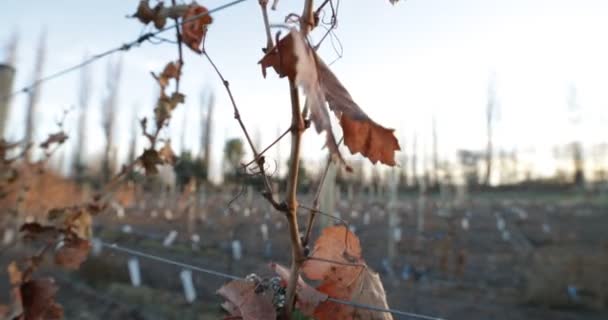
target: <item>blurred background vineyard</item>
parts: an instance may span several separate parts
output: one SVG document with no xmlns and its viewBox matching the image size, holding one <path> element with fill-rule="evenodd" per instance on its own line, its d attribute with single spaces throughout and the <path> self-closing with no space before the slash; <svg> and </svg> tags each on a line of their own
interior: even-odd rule
<svg viewBox="0 0 608 320">
<path fill-rule="evenodd" d="M 413 121 L 399 107 L 377 104 L 377 112 L 396 128 L 402 150 L 397 155 L 398 167 L 373 166 L 357 155 L 347 157 L 353 173 L 331 164 L 321 192 L 320 210 L 342 218 L 361 239 L 365 261 L 382 275 L 390 307 L 450 319 L 608 319 L 608 149 L 606 96 L 596 102 L 584 94 L 606 86 L 605 75 L 564 81 L 547 101 L 562 101 L 540 114 L 516 108 L 512 115 L 508 99 L 501 101 L 501 73 L 484 70 L 473 108 L 460 110 L 461 116 L 453 121 L 448 110 L 423 105 Z M 80 204 L 99 192 L 123 166 L 134 161 L 145 147 L 139 120 L 151 113 L 152 107 L 131 99 L 140 91 L 152 91 L 152 82 L 134 85 L 128 58 L 116 56 L 79 70 L 60 94 L 69 104 L 56 103 L 57 87 L 52 87 L 51 100 L 45 100 L 45 82 L 15 96 L 10 95 L 23 85 L 53 71 L 48 65 L 56 48 L 47 37 L 52 31 L 24 28 L 18 32 L 0 31 L 0 125 L 0 158 L 19 160 L 0 164 L 0 265 L 4 273 L 9 262 L 35 250 L 31 243 L 22 240 L 17 229 L 25 222 L 47 222 L 50 210 Z M 289 260 L 288 236 L 284 220 L 260 194 L 263 182 L 255 173 L 241 168 L 252 159 L 240 136 L 226 126 L 235 126 L 219 86 L 197 83 L 190 95 L 201 97 L 187 101 L 161 138 L 172 145 L 178 156 L 175 166 L 161 165 L 157 176 L 147 176 L 140 170 L 131 171 L 112 197 L 111 205 L 93 220 L 92 238 L 195 265 L 240 276 L 254 273 L 269 275 L 268 262 L 277 261 L 286 264 Z M 220 299 L 214 292 L 226 280 L 194 272 L 195 302 L 185 300 L 179 268 L 140 258 L 141 284 L 134 285 L 127 268 L 129 256 L 103 247 L 96 248 L 79 270 L 69 273 L 46 264 L 41 272 L 53 275 L 59 285 L 58 301 L 65 307 L 67 319 L 221 319 Z M 299 204 L 310 206 L 328 157 L 319 143 L 305 149 L 300 171 Z M 250 123 L 257 148 L 261 150 L 287 129 L 274 119 L 273 113 L 254 104 L 248 112 L 265 115 L 264 121 Z M 266 166 L 278 195 L 284 192 L 288 141 L 282 141 L 266 153 Z M 39 145 L 50 134 L 57 131 L 58 125 L 70 138 L 41 167 L 38 162 L 46 156 Z M 9 279 L 0 276 L 0 303 L 9 301 Z M 572 69 L 593 46 L 582 44 L 581 55 L 569 60 Z M 322 216 L 314 232 L 337 221 Z M 346 7 L 345 20 L 352 22 L 359 11 Z M 115 20 L 121 19 L 129 10 L 112 12 Z M 373 62 L 347 60 L 345 67 Z M 586 12 L 572 12 L 579 19 L 587 18 Z M 528 126 L 522 134 L 518 118 Z M 304 139 L 319 140 L 308 132 Z M 428 10 L 441 10 L 440 2 Z M 255 54 L 249 63 L 257 68 Z M 94 53 L 83 49 L 83 58 Z M 302 226 L 307 217 L 301 208 Z M 567 5 L 555 4 L 567 13 Z M 197 64 L 190 56 L 185 64 Z M 409 1 L 401 4 L 406 13 Z M 607 65 L 597 67 L 600 74 Z"/>
</svg>

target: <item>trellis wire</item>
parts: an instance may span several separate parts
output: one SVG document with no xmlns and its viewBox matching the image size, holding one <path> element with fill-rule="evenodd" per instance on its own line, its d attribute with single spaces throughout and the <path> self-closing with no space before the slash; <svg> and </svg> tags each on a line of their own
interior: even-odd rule
<svg viewBox="0 0 608 320">
<path fill-rule="evenodd" d="M 181 21 L 181 22 L 172 24 L 156 31 L 143 34 L 136 39 L 98 54 L 93 55 L 89 58 L 77 64 L 54 73 L 36 80 L 32 83 L 21 88 L 1 98 L 0 100 L 7 100 L 19 94 L 28 92 L 44 83 L 54 79 L 59 78 L 67 74 L 82 68 L 100 59 L 121 51 L 127 51 L 134 47 L 139 45 L 145 41 L 155 37 L 159 34 L 183 24 L 223 10 L 248 0 L 235 0 L 212 9 L 208 11 Z"/>
<path fill-rule="evenodd" d="M 113 250 L 131 255 L 140 257 L 171 265 L 223 278 L 234 280 L 241 280 L 245 278 L 218 271 L 200 267 L 166 258 L 160 256 L 147 253 L 125 247 L 116 243 L 108 243 L 101 241 L 102 246 L 107 248 Z M 384 312 L 405 317 L 418 319 L 431 320 L 444 320 L 446 319 L 425 315 L 419 314 L 393 309 L 388 309 L 365 304 L 337 299 L 329 297 L 328 300 L 335 303 L 351 306 L 357 308 L 370 310 L 380 312 Z"/>
</svg>

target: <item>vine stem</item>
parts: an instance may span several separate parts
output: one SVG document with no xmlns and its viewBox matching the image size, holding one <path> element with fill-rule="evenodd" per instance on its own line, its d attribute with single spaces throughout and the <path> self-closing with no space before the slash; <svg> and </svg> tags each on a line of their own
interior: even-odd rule
<svg viewBox="0 0 608 320">
<path fill-rule="evenodd" d="M 298 226 L 297 215 L 297 210 L 298 206 L 297 197 L 298 176 L 302 133 L 305 129 L 305 123 L 300 110 L 299 93 L 296 85 L 294 79 L 289 79 L 292 114 L 292 128 L 291 135 L 292 139 L 289 168 L 289 173 L 287 183 L 287 197 L 286 201 L 288 209 L 286 215 L 290 236 L 292 256 L 292 260 L 289 280 L 286 291 L 286 306 L 285 310 L 287 319 L 291 319 L 295 302 L 295 294 L 300 267 L 305 260 Z"/>
<path fill-rule="evenodd" d="M 289 84 L 291 101 L 292 119 L 291 134 L 292 138 L 287 188 L 286 201 L 288 210 L 286 214 L 290 235 L 292 258 L 289 281 L 286 290 L 285 319 L 291 319 L 295 305 L 295 296 L 300 268 L 306 258 L 303 249 L 297 219 L 297 210 L 298 206 L 297 197 L 298 176 L 302 133 L 305 129 L 305 124 L 300 107 L 299 92 L 293 77 L 289 77 Z M 300 29 L 301 34 L 306 38 L 310 30 L 314 27 L 313 8 L 313 0 L 305 0 Z"/>
</svg>

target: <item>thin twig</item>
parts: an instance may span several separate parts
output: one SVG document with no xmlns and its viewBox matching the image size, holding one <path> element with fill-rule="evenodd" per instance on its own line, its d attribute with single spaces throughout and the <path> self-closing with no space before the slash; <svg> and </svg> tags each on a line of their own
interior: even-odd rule
<svg viewBox="0 0 608 320">
<path fill-rule="evenodd" d="M 253 154 L 263 179 L 264 185 L 266 190 L 263 195 L 277 211 L 286 211 L 285 206 L 281 204 L 274 199 L 272 187 L 264 168 L 262 158 L 260 158 L 258 153 L 246 128 L 243 122 L 238 108 L 228 82 L 224 77 L 219 69 L 209 55 L 207 49 L 203 45 L 203 54 L 207 59 L 222 82 L 229 96 L 233 108 L 234 116 L 242 130 L 252 151 Z"/>
<path fill-rule="evenodd" d="M 270 30 L 270 26 L 267 9 L 268 0 L 259 0 L 259 2 L 262 12 L 265 29 L 266 37 L 267 37 L 267 41 L 265 53 L 269 52 L 272 48 L 274 46 Z"/>
<path fill-rule="evenodd" d="M 331 152 L 328 156 L 327 162 L 317 188 L 311 207 L 307 208 L 310 212 L 304 239 L 303 244 L 305 247 L 309 243 L 315 218 L 317 213 L 329 216 L 335 218 L 333 215 L 319 211 L 319 200 L 320 194 L 330 166 L 332 162 L 332 157 Z M 338 142 L 337 144 L 339 147 L 344 138 L 343 136 Z M 346 221 L 341 219 L 339 220 Z"/>
<path fill-rule="evenodd" d="M 340 222 L 348 227 L 349 226 L 349 222 L 346 220 L 342 218 L 336 216 L 329 213 L 327 213 L 318 209 L 300 204 L 299 207 L 300 208 L 307 210 L 312 211 L 317 214 L 323 215 Z"/>
<path fill-rule="evenodd" d="M 269 145 L 257 155 L 259 156 L 255 158 L 246 164 L 242 165 L 245 167 L 249 167 L 252 164 L 257 162 L 259 158 L 263 156 L 266 152 L 276 144 L 290 132 L 291 132 L 291 128 L 285 130 L 282 134 Z"/>
</svg>

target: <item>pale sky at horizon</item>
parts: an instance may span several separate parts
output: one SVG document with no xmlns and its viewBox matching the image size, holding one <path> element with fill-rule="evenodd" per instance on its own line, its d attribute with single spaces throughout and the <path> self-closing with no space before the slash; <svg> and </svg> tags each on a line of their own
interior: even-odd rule
<svg viewBox="0 0 608 320">
<path fill-rule="evenodd" d="M 506 150 L 536 148 L 541 159 L 556 145 L 566 143 L 570 136 L 567 101 L 569 87 L 575 86 L 583 114 L 582 139 L 590 144 L 605 142 L 608 119 L 608 40 L 608 1 L 602 0 L 410 0 L 391 5 L 388 0 L 341 0 L 337 35 L 344 47 L 344 56 L 331 67 L 359 105 L 377 122 L 394 129 L 409 153 L 413 134 L 417 132 L 420 147 L 430 152 L 432 116 L 437 118 L 440 151 L 443 157 L 453 159 L 456 149 L 482 149 L 485 145 L 485 110 L 489 78 L 495 74 L 497 101 L 500 107 L 500 121 L 497 127 L 497 143 Z M 0 32 L 0 45 L 16 31 L 20 35 L 15 90 L 31 82 L 34 55 L 41 29 L 47 29 L 47 53 L 44 75 L 77 63 L 87 54 L 100 52 L 136 38 L 142 31 L 141 23 L 124 17 L 135 11 L 138 1 L 87 2 L 72 0 L 5 0 L 0 16 L 5 27 Z M 265 41 L 260 11 L 256 0 L 250 0 L 214 15 L 207 41 L 208 50 L 230 83 L 247 126 L 255 136 L 257 123 L 264 144 L 271 142 L 280 128 L 287 128 L 290 109 L 287 83 L 272 72 L 263 80 L 258 63 Z M 119 100 L 120 109 L 131 109 L 120 115 L 119 124 L 120 137 L 128 137 L 132 110 L 137 106 L 136 114 L 151 116 L 156 92 L 149 71 L 160 71 L 166 62 L 177 59 L 174 44 L 145 44 L 122 55 L 124 67 Z M 190 53 L 185 56 L 186 63 L 181 85 L 188 101 L 175 112 L 170 131 L 174 141 L 179 141 L 184 112 L 197 121 L 200 96 L 205 87 L 212 87 L 216 94 L 215 139 L 214 152 L 218 156 L 227 137 L 243 137 L 234 119 L 228 98 L 215 74 L 203 58 Z M 53 125 L 64 109 L 77 105 L 79 72 L 45 84 L 41 91 L 39 138 L 54 130 Z M 92 116 L 88 124 L 92 151 L 101 150 L 104 145 L 99 116 L 104 91 L 106 60 L 100 60 L 91 67 L 93 78 Z M 5 136 L 14 140 L 22 137 L 25 96 L 21 95 L 13 101 L 13 113 Z M 324 139 L 311 130 L 305 136 L 304 157 L 310 160 L 322 158 L 327 151 L 319 152 Z M 287 12 L 301 12 L 301 2 L 282 0 L 278 12 L 271 12 L 271 22 L 280 23 Z M 187 144 L 197 151 L 199 138 L 197 122 L 189 121 L 186 126 Z M 319 52 L 328 63 L 337 57 L 328 40 Z M 198 1 L 210 9 L 229 1 Z M 120 140 L 120 154 L 126 154 L 129 139 Z M 280 144 L 283 156 L 288 152 L 289 139 Z M 312 37 L 317 41 L 323 32 L 319 30 Z M 70 114 L 76 120 L 77 111 Z"/>
</svg>

